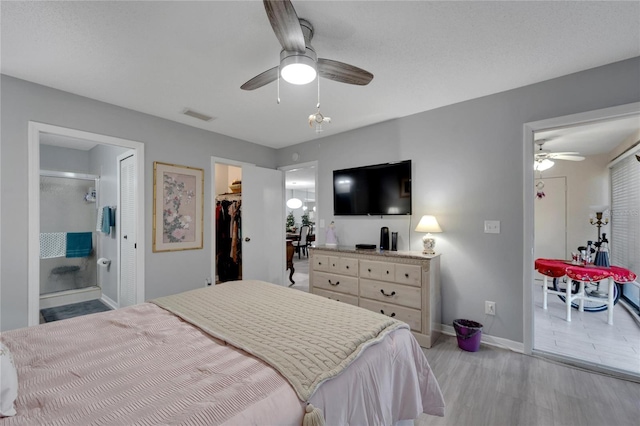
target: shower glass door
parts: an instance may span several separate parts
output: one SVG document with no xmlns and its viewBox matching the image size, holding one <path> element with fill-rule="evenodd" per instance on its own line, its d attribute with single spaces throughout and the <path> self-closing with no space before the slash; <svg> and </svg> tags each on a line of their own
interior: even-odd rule
<svg viewBox="0 0 640 426">
<path fill-rule="evenodd" d="M 64 291 L 80 289 L 97 285 L 96 256 L 95 250 L 96 242 L 96 176 L 70 173 L 51 172 L 49 173 L 42 171 L 40 180 L 40 295 L 44 295 Z M 72 177 L 51 176 L 64 174 Z M 67 240 L 71 244 L 67 248 Z M 80 238 L 76 242 L 73 238 Z"/>
</svg>

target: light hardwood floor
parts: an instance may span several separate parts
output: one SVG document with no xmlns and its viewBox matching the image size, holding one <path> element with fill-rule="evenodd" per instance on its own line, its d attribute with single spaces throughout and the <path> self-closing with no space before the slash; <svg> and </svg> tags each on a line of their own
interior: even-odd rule
<svg viewBox="0 0 640 426">
<path fill-rule="evenodd" d="M 572 358 L 583 361 L 596 367 L 603 367 L 627 372 L 640 378 L 640 326 L 628 311 L 619 303 L 614 306 L 614 314 L 613 325 L 607 324 L 607 311 L 597 312 L 581 312 L 572 308 L 572 322 L 566 322 L 566 305 L 555 295 L 549 295 L 547 311 L 542 308 L 542 289 L 541 284 L 535 286 L 534 303 L 534 349 Z"/>
<path fill-rule="evenodd" d="M 442 336 L 431 349 L 423 349 L 439 383 L 446 403 L 446 415 L 442 418 L 422 414 L 416 422 L 416 426 L 446 425 L 457 426 L 508 426 L 529 425 L 552 426 L 560 425 L 637 426 L 640 421 L 640 384 L 578 369 L 537 357 L 523 355 L 503 349 L 482 345 L 478 352 L 466 352 L 458 348 L 456 337 Z"/>
</svg>

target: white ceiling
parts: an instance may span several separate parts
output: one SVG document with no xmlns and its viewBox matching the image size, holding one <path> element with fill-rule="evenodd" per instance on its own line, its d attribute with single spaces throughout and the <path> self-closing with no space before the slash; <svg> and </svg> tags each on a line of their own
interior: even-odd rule
<svg viewBox="0 0 640 426">
<path fill-rule="evenodd" d="M 304 86 L 280 85 L 281 105 L 276 105 L 276 83 L 251 91 L 239 90 L 244 82 L 263 71 L 277 65 L 280 48 L 260 1 L 140 2 L 37 2 L 1 1 L 1 73 L 263 145 L 278 148 L 318 138 L 307 122 L 308 115 L 315 112 L 317 84 Z M 320 136 L 338 133 L 572 73 L 640 55 L 640 1 L 613 2 L 552 1 L 442 2 L 414 1 L 297 1 L 292 2 L 299 16 L 310 20 L 316 29 L 312 43 L 320 57 L 346 62 L 370 71 L 376 76 L 368 86 L 353 86 L 320 79 L 321 111 L 332 119 Z M 217 118 L 206 123 L 181 114 L 186 107 Z"/>
<path fill-rule="evenodd" d="M 536 141 L 544 140 L 543 149 L 553 152 L 577 152 L 583 156 L 588 156 L 602 154 L 610 152 L 629 137 L 640 130 L 640 116 L 634 115 L 629 117 L 619 119 L 604 121 L 599 121 L 582 125 L 537 132 L 535 136 Z"/>
</svg>

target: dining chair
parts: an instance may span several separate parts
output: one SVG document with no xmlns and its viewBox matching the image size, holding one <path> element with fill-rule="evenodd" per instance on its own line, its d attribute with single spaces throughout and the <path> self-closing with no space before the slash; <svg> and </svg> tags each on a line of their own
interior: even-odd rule
<svg viewBox="0 0 640 426">
<path fill-rule="evenodd" d="M 301 252 L 302 250 L 307 258 L 308 256 L 307 248 L 308 246 L 307 236 L 309 235 L 309 225 L 303 225 L 300 229 L 300 233 L 299 240 L 292 243 L 295 248 L 298 254 L 300 260 L 301 257 Z"/>
</svg>

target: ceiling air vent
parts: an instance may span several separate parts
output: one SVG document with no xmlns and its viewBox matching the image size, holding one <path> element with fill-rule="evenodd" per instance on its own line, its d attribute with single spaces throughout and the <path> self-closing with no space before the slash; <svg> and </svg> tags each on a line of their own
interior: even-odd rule
<svg viewBox="0 0 640 426">
<path fill-rule="evenodd" d="M 214 119 L 214 117 L 201 113 L 200 113 L 188 108 L 184 109 L 183 114 L 204 121 L 210 121 Z"/>
</svg>

